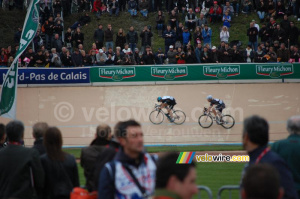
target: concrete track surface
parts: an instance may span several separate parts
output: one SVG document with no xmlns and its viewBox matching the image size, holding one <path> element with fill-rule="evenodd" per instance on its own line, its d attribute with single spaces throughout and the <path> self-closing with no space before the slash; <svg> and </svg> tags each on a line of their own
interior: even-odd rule
<svg viewBox="0 0 300 199">
<path fill-rule="evenodd" d="M 240 143 L 242 135 L 242 122 L 245 117 L 255 114 L 265 117 L 270 122 L 270 141 L 274 141 L 287 137 L 286 126 L 286 120 L 293 115 L 300 114 L 300 84 L 294 83 L 275 83 L 273 84 L 210 84 L 176 85 L 136 86 L 87 87 L 52 87 L 18 88 L 17 118 L 24 122 L 26 126 L 25 141 L 26 145 L 32 145 L 33 139 L 31 133 L 33 124 L 39 121 L 46 121 L 52 126 L 57 126 L 61 129 L 64 139 L 64 146 L 85 146 L 89 144 L 94 137 L 96 126 L 101 123 L 107 123 L 112 126 L 118 121 L 132 118 L 138 120 L 143 126 L 145 145 L 209 144 L 216 143 L 220 144 L 233 143 Z M 198 119 L 202 112 L 204 106 L 208 106 L 206 99 L 207 94 L 210 94 L 225 101 L 227 108 L 223 111 L 232 115 L 235 119 L 236 123 L 234 127 L 228 130 L 214 123 L 210 128 L 204 129 L 198 125 Z M 185 112 L 187 117 L 186 122 L 182 125 L 171 124 L 165 119 L 163 123 L 159 125 L 153 125 L 149 120 L 149 113 L 153 110 L 157 96 L 163 96 L 170 95 L 175 97 L 177 102 L 176 109 L 180 109 Z M 6 123 L 10 120 L 1 117 L 0 122 Z"/>
</svg>

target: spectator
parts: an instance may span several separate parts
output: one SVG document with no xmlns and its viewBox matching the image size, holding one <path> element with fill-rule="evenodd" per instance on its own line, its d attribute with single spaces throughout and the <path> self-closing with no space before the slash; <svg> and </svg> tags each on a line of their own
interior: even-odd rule
<svg viewBox="0 0 300 199">
<path fill-rule="evenodd" d="M 171 45 L 174 45 L 175 41 L 174 43 L 174 40 L 176 37 L 175 33 L 172 29 L 171 31 L 171 27 L 172 26 L 168 25 L 166 30 L 164 32 L 163 37 L 165 40 L 165 53 L 167 53 L 169 49 L 170 44 Z"/>
<path fill-rule="evenodd" d="M 114 34 L 112 29 L 112 25 L 110 24 L 108 24 L 107 29 L 104 33 L 104 35 L 106 43 L 106 48 L 107 50 L 110 46 L 113 50 L 114 45 L 113 42 L 113 34 Z"/>
<path fill-rule="evenodd" d="M 73 65 L 75 66 L 73 67 L 81 67 L 83 66 L 83 62 L 81 53 L 80 53 L 78 48 L 76 48 L 75 47 L 74 52 L 71 56 Z"/>
<path fill-rule="evenodd" d="M 143 52 L 145 51 L 145 47 L 147 46 L 151 46 L 151 39 L 153 36 L 153 35 L 150 28 L 148 26 L 144 26 L 144 27 L 143 31 L 140 33 L 141 41 L 142 39 L 141 43 L 142 47 L 141 51 Z"/>
<path fill-rule="evenodd" d="M 266 26 L 266 24 L 262 24 L 262 27 L 259 31 L 259 37 L 261 38 L 261 42 L 264 43 L 267 41 L 269 41 L 270 37 L 269 31 Z"/>
<path fill-rule="evenodd" d="M 141 56 L 139 55 L 142 53 L 140 53 L 138 48 L 135 48 L 133 55 L 134 63 L 136 65 L 143 65 L 144 63 Z"/>
<path fill-rule="evenodd" d="M 78 12 L 83 12 L 88 11 L 89 7 L 89 3 L 88 0 L 79 0 L 77 1 L 78 5 Z"/>
<path fill-rule="evenodd" d="M 61 0 L 54 0 L 53 3 L 52 7 L 53 7 L 54 12 L 54 16 L 57 16 L 57 14 L 60 14 L 62 10 Z"/>
<path fill-rule="evenodd" d="M 126 37 L 124 32 L 122 28 L 120 28 L 117 34 L 116 39 L 116 46 L 122 47 L 120 48 L 123 49 L 124 49 L 124 45 L 126 42 Z"/>
<path fill-rule="evenodd" d="M 192 47 L 188 46 L 190 47 L 187 47 L 186 59 L 186 63 L 188 64 L 192 64 L 197 63 L 197 61 L 195 53 Z"/>
<path fill-rule="evenodd" d="M 228 43 L 229 42 L 225 42 L 225 48 L 221 49 L 220 52 L 219 57 L 220 55 L 220 61 L 223 63 L 230 63 L 232 60 L 232 51 Z"/>
<path fill-rule="evenodd" d="M 233 5 L 234 11 L 236 16 L 238 16 L 240 6 L 241 2 L 240 0 L 232 0 L 230 4 L 231 4 L 232 7 Z"/>
<path fill-rule="evenodd" d="M 170 45 L 169 47 L 169 51 L 167 53 L 168 63 L 171 64 L 176 64 L 177 62 L 176 58 L 177 52 L 178 51 L 174 51 L 173 46 L 174 45 Z"/>
<path fill-rule="evenodd" d="M 225 12 L 225 14 L 222 19 L 223 23 L 223 26 L 225 26 L 229 28 L 230 28 L 231 24 L 230 26 L 231 18 L 231 16 L 227 14 L 229 13 L 227 12 Z"/>
<path fill-rule="evenodd" d="M 102 12 L 101 10 L 102 8 L 102 4 L 101 0 L 95 0 L 93 6 L 92 12 L 96 12 L 95 13 L 97 20 L 99 20 Z"/>
<path fill-rule="evenodd" d="M 15 43 L 19 43 L 21 38 L 22 31 L 22 27 L 19 27 L 18 30 L 14 35 L 14 41 Z"/>
<path fill-rule="evenodd" d="M 96 55 L 97 63 L 97 64 L 101 66 L 105 65 L 105 64 L 107 60 L 107 56 L 102 49 L 99 49 L 99 53 Z"/>
<path fill-rule="evenodd" d="M 254 62 L 257 63 L 263 63 L 267 62 L 267 59 L 266 59 L 264 51 L 263 51 L 261 46 L 258 46 L 258 50 L 255 52 L 254 57 Z"/>
<path fill-rule="evenodd" d="M 74 65 L 73 64 L 71 54 L 69 50 L 67 50 L 65 55 L 64 53 L 61 58 L 62 64 L 62 66 L 66 67 L 70 67 Z"/>
<path fill-rule="evenodd" d="M 280 187 L 280 183 L 279 174 L 277 170 L 272 166 L 268 164 L 258 164 L 256 165 L 252 165 L 247 171 L 244 177 L 242 182 L 244 186 L 241 192 L 242 199 L 261 198 L 280 199 L 283 197 L 284 191 L 282 187 Z"/>
<path fill-rule="evenodd" d="M 297 46 L 294 46 L 294 48 L 292 52 L 291 50 L 290 59 L 289 61 L 292 63 L 295 62 L 299 62 L 300 55 L 299 50 Z"/>
<path fill-rule="evenodd" d="M 104 39 L 104 35 L 103 26 L 104 25 L 100 24 L 99 23 L 98 28 L 99 29 L 95 30 L 94 35 L 94 40 L 98 49 L 102 48 L 103 47 Z"/>
<path fill-rule="evenodd" d="M 214 23 L 221 20 L 222 16 L 221 18 L 222 10 L 220 6 L 219 6 L 217 1 L 214 1 L 214 4 L 210 9 L 209 13 L 211 17 L 211 22 Z"/>
<path fill-rule="evenodd" d="M 211 55 L 207 48 L 208 47 L 205 47 L 203 48 L 203 52 L 201 52 L 200 58 L 201 56 L 200 60 L 201 58 L 201 63 L 211 63 Z"/>
<path fill-rule="evenodd" d="M 60 57 L 55 48 L 52 48 L 51 51 L 51 66 L 60 67 L 61 67 L 62 63 Z"/>
<path fill-rule="evenodd" d="M 129 44 L 130 49 L 135 49 L 138 42 L 138 35 L 136 31 L 134 31 L 134 28 L 135 27 L 131 26 L 126 36 L 128 44 Z"/>
<path fill-rule="evenodd" d="M 202 48 L 202 44 L 200 43 L 198 43 L 196 49 L 195 50 L 195 54 L 197 62 L 197 63 L 201 63 L 201 58 Z"/>
<path fill-rule="evenodd" d="M 249 39 L 249 40 L 248 44 L 254 49 L 255 52 L 257 50 L 258 42 L 257 44 L 257 39 L 258 31 L 256 27 L 254 27 L 254 22 L 252 22 L 250 23 L 250 27 L 247 31 L 247 35 Z"/>
<path fill-rule="evenodd" d="M 73 30 L 77 29 L 78 27 L 82 27 L 87 26 L 90 21 L 91 23 L 91 18 L 88 13 L 86 13 L 78 19 L 79 20 L 75 22 L 70 28 Z"/>
<path fill-rule="evenodd" d="M 277 26 L 273 33 L 273 35 L 272 40 L 275 41 L 279 41 L 281 43 L 285 43 L 286 39 L 287 41 L 286 33 L 280 26 L 278 23 Z"/>
<path fill-rule="evenodd" d="M 194 161 L 190 164 L 176 164 L 179 154 L 175 152 L 166 154 L 158 160 L 156 175 L 157 176 L 156 181 L 156 187 L 154 199 L 169 198 L 169 199 L 174 198 L 182 198 L 189 199 L 193 197 L 198 191 L 196 183 L 196 167 Z"/>
<path fill-rule="evenodd" d="M 102 124 L 98 126 L 97 125 L 96 131 L 95 138 L 88 147 L 82 149 L 80 159 L 80 163 L 84 170 L 84 175 L 86 179 L 86 187 L 90 192 L 97 189 L 94 184 L 95 178 L 94 174 L 95 168 L 95 164 L 97 160 L 98 155 L 99 156 L 109 143 L 112 136 L 111 132 L 111 128 L 107 125 L 106 124 Z"/>
<path fill-rule="evenodd" d="M 287 131 L 289 132 L 289 136 L 286 139 L 280 140 L 276 142 L 272 145 L 271 149 L 287 162 L 288 165 L 292 172 L 294 181 L 296 186 L 294 187 L 297 189 L 298 193 L 298 197 L 300 197 L 300 179 L 299 160 L 300 155 L 298 150 L 300 146 L 300 117 L 299 115 L 297 116 L 293 116 L 288 119 L 287 124 Z"/>
<path fill-rule="evenodd" d="M 109 0 L 108 6 L 109 8 L 109 13 L 111 17 L 113 13 L 114 14 L 117 16 L 119 15 L 119 2 L 115 0 Z"/>
<path fill-rule="evenodd" d="M 227 26 L 223 26 L 222 31 L 220 33 L 220 38 L 221 42 L 228 42 L 229 40 L 230 35 L 228 30 Z"/>
<path fill-rule="evenodd" d="M 59 53 L 61 53 L 62 47 L 63 47 L 63 43 L 59 36 L 59 34 L 55 34 L 54 37 L 54 41 L 53 39 L 51 47 L 57 49 L 55 50 Z"/>
<path fill-rule="evenodd" d="M 46 23 L 42 26 L 44 26 L 45 40 L 45 45 L 47 49 L 49 49 L 51 44 L 52 37 L 54 29 L 53 30 L 54 25 L 53 18 L 51 15 L 48 20 L 44 22 Z"/>
<path fill-rule="evenodd" d="M 118 125 L 118 129 L 116 131 L 116 135 L 121 145 L 121 149 L 116 153 L 115 160 L 108 163 L 105 166 L 102 170 L 100 176 L 100 184 L 98 190 L 99 198 L 112 198 L 117 195 L 120 197 L 129 197 L 127 198 L 139 197 L 140 198 L 145 195 L 150 196 L 154 193 L 156 165 L 153 159 L 149 154 L 144 152 L 143 137 L 143 133 L 140 124 L 133 120 L 129 120 L 121 123 Z M 121 181 L 131 187 L 131 188 L 125 190 L 118 182 Z M 130 175 L 130 178 L 125 176 Z"/>
<path fill-rule="evenodd" d="M 5 125 L 1 123 L 0 124 L 0 150 L 7 146 L 6 138 L 7 138 L 5 129 Z"/>
<path fill-rule="evenodd" d="M 277 55 L 274 50 L 274 47 L 269 47 L 269 51 L 268 52 L 265 56 L 267 58 L 268 62 L 277 62 Z"/>
<path fill-rule="evenodd" d="M 67 153 L 63 152 L 62 148 L 63 142 L 62 134 L 58 128 L 54 127 L 49 127 L 45 133 L 44 138 L 44 144 L 46 149 L 46 153 L 41 158 L 42 165 L 45 172 L 45 188 L 43 192 L 43 198 L 69 198 L 71 192 L 73 188 L 79 186 L 79 179 L 76 160 L 75 161 L 75 157 Z"/>
<path fill-rule="evenodd" d="M 299 30 L 298 29 L 295 25 L 294 22 L 291 21 L 290 24 L 291 27 L 289 37 L 289 41 L 290 45 L 298 45 Z"/>
<path fill-rule="evenodd" d="M 257 13 L 260 20 L 260 23 L 263 23 L 264 21 L 265 14 L 267 9 L 267 7 L 264 0 L 260 0 L 257 6 Z"/>
<path fill-rule="evenodd" d="M 223 8 L 223 15 L 225 15 L 226 11 L 230 17 L 231 19 L 234 14 L 234 11 L 233 6 L 231 6 L 229 1 L 226 1 L 226 3 L 224 7 Z"/>
<path fill-rule="evenodd" d="M 243 12 L 243 14 L 247 14 L 247 15 L 251 12 L 252 6 L 252 2 L 248 0 L 243 0 L 243 4 L 242 2 L 243 6 L 242 14 Z"/>
<path fill-rule="evenodd" d="M 268 9 L 268 15 L 271 19 L 271 17 L 275 17 L 276 15 L 276 11 L 275 6 L 273 0 L 268 0 L 267 11 Z"/>
<path fill-rule="evenodd" d="M 144 64 L 147 65 L 154 65 L 155 63 L 155 57 L 150 46 L 148 46 L 150 45 L 146 46 L 146 51 L 143 53 L 142 58 Z"/>
<path fill-rule="evenodd" d="M 200 15 L 200 19 L 199 17 L 197 25 L 201 27 L 202 28 L 204 28 L 204 25 L 208 23 L 206 18 L 202 12 Z"/>
<path fill-rule="evenodd" d="M 35 64 L 30 66 L 40 67 L 44 67 L 45 65 L 45 56 L 43 54 L 42 50 L 38 50 L 36 55 L 34 55 L 34 61 L 32 62 Z"/>
<path fill-rule="evenodd" d="M 0 66 L 7 66 L 8 58 L 4 50 L 1 50 L 0 57 Z"/>
<path fill-rule="evenodd" d="M 128 10 L 132 17 L 133 15 L 134 17 L 137 16 L 137 8 L 138 6 L 136 0 L 129 0 L 128 5 Z"/>
<path fill-rule="evenodd" d="M 194 37 L 194 46 L 196 47 L 199 42 L 200 44 L 202 39 L 203 40 L 202 34 L 201 27 L 197 26 L 195 29 L 193 39 Z"/>
<path fill-rule="evenodd" d="M 254 58 L 254 53 L 255 51 L 253 50 L 251 45 L 248 45 L 244 52 L 244 58 L 246 63 L 252 63 Z"/>
<path fill-rule="evenodd" d="M 210 9 L 213 5 L 213 3 L 214 5 L 213 0 L 204 0 L 202 4 L 202 7 L 200 15 L 200 18 L 202 13 L 205 17 L 209 14 Z"/>
<path fill-rule="evenodd" d="M 219 52 L 216 47 L 217 46 L 213 46 L 212 48 L 211 57 L 211 63 L 219 63 Z"/>
<path fill-rule="evenodd" d="M 132 56 L 132 52 L 131 47 L 130 49 L 128 44 L 125 44 L 124 47 L 125 48 L 121 51 L 125 54 L 124 55 Z"/>
<path fill-rule="evenodd" d="M 263 163 L 267 163 L 273 165 L 280 175 L 280 184 L 284 189 L 284 198 L 298 198 L 297 195 L 291 173 L 288 167 L 282 158 L 268 148 L 269 132 L 269 126 L 267 121 L 263 118 L 254 115 L 254 116 L 249 117 L 244 120 L 243 134 L 242 139 L 244 148 L 248 153 L 250 158 L 249 165 L 250 166 L 254 164 Z M 247 165 L 244 170 L 247 171 Z"/>
<path fill-rule="evenodd" d="M 81 50 L 80 53 L 82 56 L 83 67 L 84 66 L 91 66 L 90 59 L 90 57 L 86 54 L 85 50 Z"/>
<path fill-rule="evenodd" d="M 48 50 L 46 50 L 44 54 L 45 58 L 45 68 L 47 65 L 47 67 L 52 65 L 51 60 L 50 54 Z"/>
<path fill-rule="evenodd" d="M 233 45 L 232 50 L 232 63 L 243 63 L 244 61 L 243 56 L 239 50 L 238 49 L 236 45 Z"/>
<path fill-rule="evenodd" d="M 156 28 L 158 31 L 158 36 L 162 36 L 162 34 L 165 28 L 165 17 L 160 9 L 158 12 L 158 14 L 156 18 L 156 25 L 157 23 Z"/>
<path fill-rule="evenodd" d="M 207 24 L 206 23 L 203 30 L 202 31 L 203 41 L 204 45 L 203 43 L 204 47 L 206 44 L 210 44 L 209 45 L 211 48 L 211 43 L 212 31 L 210 27 L 209 28 Z"/>
<path fill-rule="evenodd" d="M 178 24 L 178 28 L 176 28 L 176 37 L 175 48 L 182 47 L 183 41 L 183 32 L 184 28 L 182 23 L 181 22 Z"/>
<path fill-rule="evenodd" d="M 177 28 L 178 27 L 178 23 L 179 21 L 177 13 L 176 13 L 174 9 L 173 11 L 172 9 L 171 14 L 169 17 L 169 24 L 171 27 L 171 29 L 174 29 L 176 27 Z"/>
<path fill-rule="evenodd" d="M 190 33 L 187 26 L 186 28 L 185 26 L 183 34 L 183 44 L 184 48 L 188 43 L 190 43 L 192 39 L 192 35 Z"/>
<path fill-rule="evenodd" d="M 148 1 L 144 0 L 139 0 L 139 10 L 142 16 L 146 18 L 148 17 L 149 4 Z"/>
<path fill-rule="evenodd" d="M 190 8 L 188 13 L 185 18 L 185 26 L 191 31 L 193 31 L 195 28 L 198 20 L 197 17 L 195 13 L 193 13 L 193 9 L 191 8 Z"/>
<path fill-rule="evenodd" d="M 287 38 L 288 38 L 290 34 L 291 28 L 290 22 L 288 18 L 288 16 L 289 15 L 285 14 L 283 19 L 280 23 L 281 28 L 287 33 L 286 39 Z"/>
<path fill-rule="evenodd" d="M 285 7 L 282 3 L 281 1 L 277 1 L 276 12 L 276 18 L 280 18 L 284 16 L 286 12 Z"/>
<path fill-rule="evenodd" d="M 117 50 L 116 53 L 114 60 L 114 65 L 121 65 L 123 57 L 121 54 L 120 50 Z"/>
<path fill-rule="evenodd" d="M 6 134 L 9 141 L 8 146 L 0 150 L 0 171 L 0 198 L 33 198 L 34 193 L 41 194 L 44 187 L 44 174 L 41 163 L 39 157 L 39 153 L 34 149 L 30 148 L 26 148 L 23 146 L 24 130 L 24 124 L 20 121 L 15 120 L 9 122 L 6 126 Z"/>
<path fill-rule="evenodd" d="M 164 64 L 165 56 L 165 54 L 163 53 L 161 48 L 158 48 L 158 50 L 155 54 L 155 64 L 161 65 Z"/>
<path fill-rule="evenodd" d="M 290 58 L 290 53 L 289 49 L 286 48 L 284 43 L 281 43 L 280 47 L 277 51 L 277 56 L 278 62 L 288 62 Z"/>
<path fill-rule="evenodd" d="M 83 44 L 84 40 L 84 34 L 82 33 L 81 32 L 80 28 L 77 28 L 75 33 L 74 36 L 75 45 L 77 48 L 79 44 Z"/>
<path fill-rule="evenodd" d="M 178 49 L 177 47 L 177 53 L 175 57 L 176 57 L 177 63 L 178 64 L 185 64 L 185 58 L 186 60 L 185 54 L 180 46 Z"/>
</svg>

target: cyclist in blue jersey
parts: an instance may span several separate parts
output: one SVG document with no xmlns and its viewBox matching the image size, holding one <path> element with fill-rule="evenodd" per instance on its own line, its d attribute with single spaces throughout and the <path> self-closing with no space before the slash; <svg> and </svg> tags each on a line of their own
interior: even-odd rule
<svg viewBox="0 0 300 199">
<path fill-rule="evenodd" d="M 226 107 L 224 101 L 220 99 L 213 98 L 212 95 L 208 95 L 207 98 L 208 102 L 210 102 L 210 107 L 208 108 L 208 112 L 212 110 L 212 112 L 213 112 L 215 116 L 218 121 L 222 122 L 222 121 L 218 119 L 220 118 L 221 120 L 222 116 L 222 110 Z M 215 105 L 215 108 L 212 107 Z"/>
<path fill-rule="evenodd" d="M 164 96 L 162 97 L 158 97 L 157 100 L 159 102 L 161 102 L 160 108 L 163 109 L 161 108 L 166 108 L 170 117 L 171 122 L 175 121 L 174 120 L 172 111 L 171 111 L 177 103 L 176 102 L 175 98 L 171 96 Z"/>
</svg>

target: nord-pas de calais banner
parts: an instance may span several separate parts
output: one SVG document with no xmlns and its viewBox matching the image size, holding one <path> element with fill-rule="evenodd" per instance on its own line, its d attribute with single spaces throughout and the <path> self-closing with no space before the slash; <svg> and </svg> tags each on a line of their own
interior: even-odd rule
<svg viewBox="0 0 300 199">
<path fill-rule="evenodd" d="M 16 107 L 17 91 L 18 77 L 17 79 L 18 71 L 18 60 L 21 55 L 26 49 L 34 37 L 36 33 L 39 24 L 38 5 L 39 0 L 32 0 L 28 8 L 26 17 L 24 23 L 23 29 L 20 42 L 18 52 L 17 50 L 16 56 L 5 77 L 2 85 L 0 107 L 0 116 L 9 118 L 14 119 L 16 118 Z M 2 20 L 5 21 L 5 19 Z"/>
<path fill-rule="evenodd" d="M 18 74 L 18 84 L 69 84 L 86 83 L 90 83 L 89 68 L 72 68 L 69 69 L 65 68 L 61 69 L 56 69 L 48 68 L 50 69 L 43 68 L 39 69 L 39 68 L 29 68 L 25 69 L 19 69 Z M 0 84 L 2 83 L 7 70 L 8 69 L 0 69 Z"/>
</svg>

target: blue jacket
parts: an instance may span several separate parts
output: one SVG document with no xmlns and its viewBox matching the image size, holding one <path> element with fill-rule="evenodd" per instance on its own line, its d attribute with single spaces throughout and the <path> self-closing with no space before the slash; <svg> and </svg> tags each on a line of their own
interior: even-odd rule
<svg viewBox="0 0 300 199">
<path fill-rule="evenodd" d="M 173 30 L 167 31 L 169 30 L 165 30 L 163 34 L 163 38 L 165 38 L 165 45 L 173 45 L 175 42 L 176 38 L 176 34 Z M 170 35 L 170 37 L 167 36 Z"/>
<path fill-rule="evenodd" d="M 278 172 L 280 176 L 280 183 L 281 185 L 284 189 L 284 199 L 298 199 L 298 197 L 291 172 L 285 161 L 273 151 L 269 151 L 269 152 L 265 154 L 262 158 L 259 163 L 267 163 L 273 166 Z M 267 145 L 258 148 L 251 152 L 249 154 L 250 159 L 249 164 L 246 165 L 244 169 L 244 173 L 250 165 L 255 164 L 256 160 L 261 153 L 267 148 Z"/>
<path fill-rule="evenodd" d="M 147 153 L 141 153 L 138 159 L 132 159 L 127 156 L 121 148 L 115 156 L 115 160 L 106 164 L 105 165 L 101 172 L 100 177 L 98 189 L 98 199 L 111 199 L 116 198 L 123 199 L 125 198 L 140 199 L 142 198 L 142 193 L 138 187 L 132 179 L 132 178 L 126 169 L 125 166 L 129 168 L 139 182 L 141 186 L 145 188 L 147 195 L 153 195 L 155 188 L 155 180 L 156 166 L 154 161 L 152 157 Z"/>
<path fill-rule="evenodd" d="M 212 32 L 211 28 L 208 28 L 207 32 L 204 28 L 202 31 L 203 41 L 205 43 L 210 43 L 211 41 Z"/>
<path fill-rule="evenodd" d="M 188 43 L 191 39 L 191 34 L 188 32 L 184 32 L 182 33 L 183 37 L 183 43 L 184 45 L 188 44 Z"/>
</svg>

